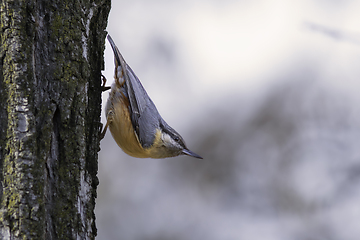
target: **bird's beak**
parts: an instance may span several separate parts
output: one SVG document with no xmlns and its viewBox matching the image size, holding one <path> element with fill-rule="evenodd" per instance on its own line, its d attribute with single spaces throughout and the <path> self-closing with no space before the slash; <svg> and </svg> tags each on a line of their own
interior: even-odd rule
<svg viewBox="0 0 360 240">
<path fill-rule="evenodd" d="M 197 154 L 193 152 L 188 149 L 183 149 L 182 152 L 183 154 L 193 157 L 200 159 L 204 159 L 202 157 Z"/>
</svg>

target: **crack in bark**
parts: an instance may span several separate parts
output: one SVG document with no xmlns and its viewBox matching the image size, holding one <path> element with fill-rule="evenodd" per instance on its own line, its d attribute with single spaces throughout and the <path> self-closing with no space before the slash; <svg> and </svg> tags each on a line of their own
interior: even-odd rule
<svg viewBox="0 0 360 240">
<path fill-rule="evenodd" d="M 73 7 L 70 2 L 57 0 L 52 1 L 38 0 L 19 1 L 3 0 L 0 4 L 1 41 L 0 52 L 0 171 L 1 184 L 0 239 L 95 239 L 96 233 L 94 209 L 97 183 L 97 153 L 99 146 L 97 130 L 100 121 L 101 99 L 100 80 L 103 57 L 106 21 L 109 10 L 110 1 L 104 1 L 102 5 L 94 5 L 90 2 L 77 2 Z M 79 7 L 83 9 L 93 9 L 92 15 L 84 16 L 88 28 L 79 27 L 82 16 Z"/>
</svg>

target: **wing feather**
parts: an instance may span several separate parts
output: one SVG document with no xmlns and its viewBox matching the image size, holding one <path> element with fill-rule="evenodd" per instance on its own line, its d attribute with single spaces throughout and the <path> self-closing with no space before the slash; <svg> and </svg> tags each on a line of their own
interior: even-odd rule
<svg viewBox="0 0 360 240">
<path fill-rule="evenodd" d="M 115 65 L 120 66 L 123 72 L 125 70 L 127 71 L 122 73 L 125 79 L 125 84 L 127 93 L 129 100 L 130 114 L 133 127 L 136 133 L 141 145 L 145 148 L 151 146 L 154 141 L 156 129 L 160 128 L 159 127 L 160 119 L 161 118 L 154 104 L 148 95 L 138 78 L 128 64 L 127 64 L 109 34 L 108 39 L 113 50 L 115 58 Z"/>
</svg>

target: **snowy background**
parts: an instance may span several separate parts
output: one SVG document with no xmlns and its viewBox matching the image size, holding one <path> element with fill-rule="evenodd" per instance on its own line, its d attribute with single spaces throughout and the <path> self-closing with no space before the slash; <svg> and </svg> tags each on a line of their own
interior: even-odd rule
<svg viewBox="0 0 360 240">
<path fill-rule="evenodd" d="M 203 160 L 183 156 L 169 159 L 135 159 L 124 154 L 108 132 L 102 142 L 99 160 L 99 185 L 96 209 L 98 240 L 123 239 L 128 240 L 264 240 L 336 240 L 359 240 L 360 233 L 360 1 L 312 0 L 221 0 L 147 1 L 143 0 L 121 1 L 113 0 L 108 26 L 108 30 L 126 60 L 140 79 L 164 119 L 182 135 L 190 149 L 202 156 Z M 108 77 L 108 85 L 113 82 L 113 56 L 110 45 L 106 43 L 104 75 Z M 109 94 L 103 93 L 103 107 Z M 101 119 L 105 123 L 104 112 Z"/>
</svg>

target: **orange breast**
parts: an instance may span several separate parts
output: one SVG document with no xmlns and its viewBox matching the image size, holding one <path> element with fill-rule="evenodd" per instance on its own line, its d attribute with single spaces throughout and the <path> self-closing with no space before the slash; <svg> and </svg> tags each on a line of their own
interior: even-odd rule
<svg viewBox="0 0 360 240">
<path fill-rule="evenodd" d="M 126 153 L 131 156 L 141 158 L 145 158 L 150 157 L 147 151 L 143 149 L 139 142 L 133 127 L 131 120 L 128 106 L 129 104 L 127 100 L 124 95 L 119 92 L 112 92 L 109 97 L 109 100 L 112 101 L 112 106 L 108 111 L 107 118 L 109 126 L 109 129 L 114 139 L 121 149 Z"/>
</svg>

